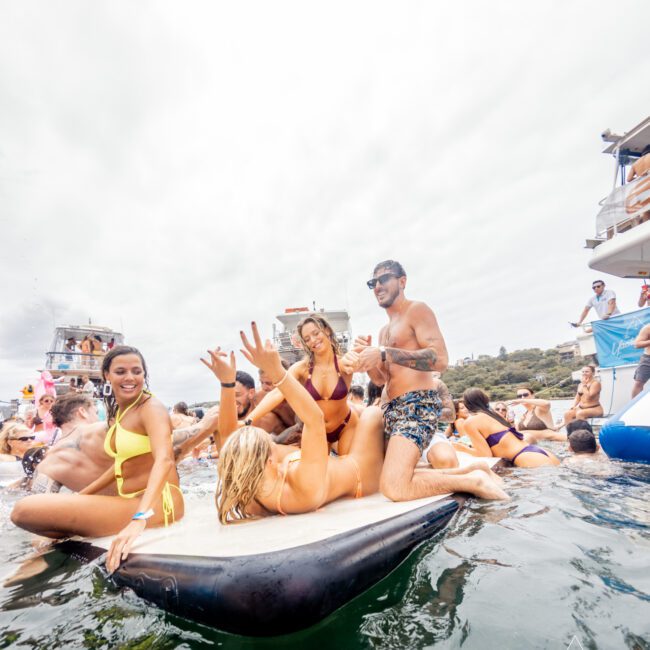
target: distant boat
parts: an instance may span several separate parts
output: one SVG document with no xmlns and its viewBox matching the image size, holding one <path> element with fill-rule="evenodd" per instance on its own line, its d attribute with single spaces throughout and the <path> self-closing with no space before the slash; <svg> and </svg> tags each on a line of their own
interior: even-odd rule
<svg viewBox="0 0 650 650">
<path fill-rule="evenodd" d="M 305 316 L 314 315 L 323 317 L 331 324 L 342 351 L 347 353 L 352 337 L 349 313 L 345 310 L 311 310 L 305 306 L 296 308 L 288 308 L 282 313 L 275 316 L 282 325 L 282 329 L 278 329 L 274 322 L 273 327 L 273 342 L 282 358 L 291 364 L 295 363 L 304 357 L 304 350 L 295 342 L 294 335 L 296 326 Z"/>
<path fill-rule="evenodd" d="M 81 386 L 81 377 L 86 374 L 101 391 L 104 382 L 101 376 L 101 361 L 108 350 L 107 346 L 112 339 L 115 345 L 124 345 L 124 335 L 107 327 L 92 325 L 68 325 L 56 327 L 46 358 L 45 369 L 50 371 L 55 380 L 61 377 L 74 378 L 77 386 Z M 92 354 L 78 352 L 78 346 L 86 335 L 92 338 L 101 337 L 103 353 Z M 69 390 L 69 382 L 56 383 L 57 393 L 63 394 Z M 77 345 L 74 351 L 66 350 L 66 343 L 71 337 L 75 339 Z"/>
</svg>

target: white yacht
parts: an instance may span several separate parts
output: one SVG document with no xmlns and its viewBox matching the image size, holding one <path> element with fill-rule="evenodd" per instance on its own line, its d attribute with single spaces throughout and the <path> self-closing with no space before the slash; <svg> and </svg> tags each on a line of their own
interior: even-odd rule
<svg viewBox="0 0 650 650">
<path fill-rule="evenodd" d="M 613 187 L 609 195 L 600 202 L 601 208 L 596 217 L 596 232 L 594 238 L 586 240 L 586 246 L 594 251 L 588 265 L 594 270 L 624 278 L 650 278 L 650 172 L 627 182 L 628 167 L 636 162 L 650 148 L 650 116 L 623 135 L 617 135 L 608 130 L 600 135 L 608 145 L 602 153 L 614 156 L 615 164 Z M 637 363 L 633 361 L 624 362 L 625 352 L 634 349 L 633 342 L 641 327 L 650 321 L 650 310 L 645 308 L 638 311 L 621 315 L 599 323 L 607 323 L 607 327 L 619 326 L 618 341 L 606 350 L 589 326 L 577 337 L 582 356 L 598 354 L 600 364 L 599 373 L 602 386 L 601 401 L 606 415 L 617 412 L 630 401 L 634 373 Z M 618 362 L 613 360 L 617 355 L 622 359 Z M 610 359 L 603 363 L 605 355 Z"/>
<path fill-rule="evenodd" d="M 278 329 L 277 325 L 273 323 L 273 341 L 282 358 L 292 364 L 303 358 L 304 354 L 302 349 L 293 338 L 296 326 L 303 318 L 312 314 L 323 317 L 331 324 L 343 353 L 347 351 L 352 338 L 349 313 L 345 310 L 335 310 L 315 309 L 311 310 L 307 307 L 299 307 L 297 308 L 288 308 L 282 313 L 276 316 L 277 320 L 281 322 L 282 328 Z"/>
<path fill-rule="evenodd" d="M 104 353 L 108 350 L 108 346 L 125 344 L 123 334 L 107 327 L 88 324 L 90 325 L 69 325 L 56 327 L 52 342 L 46 355 L 45 369 L 50 371 L 54 379 L 62 377 L 75 378 L 77 385 L 80 385 L 82 375 L 87 375 L 100 389 L 103 383 L 101 375 L 101 361 L 104 354 L 92 354 L 82 353 L 79 349 L 79 345 L 85 336 L 101 341 Z M 68 390 L 69 382 L 56 383 L 57 392 L 63 393 Z M 73 339 L 75 343 L 75 350 L 66 349 L 66 344 Z"/>
</svg>

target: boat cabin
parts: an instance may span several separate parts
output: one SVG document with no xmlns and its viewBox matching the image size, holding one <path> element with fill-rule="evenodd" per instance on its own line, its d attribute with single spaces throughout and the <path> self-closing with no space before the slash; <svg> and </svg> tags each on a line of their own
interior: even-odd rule
<svg viewBox="0 0 650 650">
<path fill-rule="evenodd" d="M 639 175 L 631 173 L 632 166 L 645 156 L 650 156 L 650 116 L 623 135 L 612 134 L 608 129 L 601 136 L 610 145 L 602 152 L 615 157 L 614 185 L 610 194 L 600 202 L 601 208 L 596 218 L 596 236 L 586 241 L 587 247 L 595 250 L 589 264 L 590 268 L 620 277 L 639 278 L 650 278 L 650 157 L 646 170 Z"/>
</svg>

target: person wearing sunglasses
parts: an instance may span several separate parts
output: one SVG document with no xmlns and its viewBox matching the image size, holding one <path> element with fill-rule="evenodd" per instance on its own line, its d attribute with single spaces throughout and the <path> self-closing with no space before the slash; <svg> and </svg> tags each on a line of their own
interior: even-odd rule
<svg viewBox="0 0 650 650">
<path fill-rule="evenodd" d="M 433 439 L 443 408 L 443 404 L 434 380 L 434 371 L 444 371 L 449 363 L 446 345 L 433 311 L 425 303 L 407 299 L 404 293 L 407 279 L 404 268 L 396 260 L 387 260 L 377 264 L 367 285 L 373 292 L 379 306 L 386 310 L 390 322 L 380 330 L 378 346 L 373 346 L 371 336 L 360 336 L 356 338 L 353 350 L 347 354 L 344 363 L 349 370 L 368 373 L 372 382 L 384 388 L 384 422 L 387 444 L 380 488 L 383 495 L 394 501 L 405 501 L 448 492 L 467 491 L 483 498 L 503 499 L 508 497 L 492 474 L 477 470 L 488 468 L 485 463 L 464 468 L 443 469 L 446 461 L 438 453 L 455 453 L 449 445 L 435 445 L 429 450 L 428 459 L 434 468 L 415 472 L 416 465 Z"/>
<path fill-rule="evenodd" d="M 500 401 L 495 403 L 494 407 L 494 411 L 500 415 L 504 418 L 514 427 L 515 421 L 514 412 L 508 406 L 504 401 Z"/>
<path fill-rule="evenodd" d="M 597 280 L 593 282 L 592 287 L 594 294 L 587 302 L 577 322 L 571 323 L 572 327 L 579 327 L 584 321 L 591 308 L 595 310 L 599 319 L 606 319 L 621 314 L 616 304 L 616 296 L 614 292 L 610 290 L 605 290 L 605 283 L 601 280 Z"/>
<path fill-rule="evenodd" d="M 4 462 L 21 461 L 24 454 L 30 447 L 35 446 L 35 435 L 28 427 L 23 424 L 15 422 L 5 422 L 0 433 L 0 461 Z"/>
<path fill-rule="evenodd" d="M 51 413 L 51 409 L 55 401 L 55 397 L 47 393 L 40 396 L 37 407 L 37 412 L 34 418 L 33 425 L 33 430 L 36 436 L 36 441 L 48 445 L 51 443 L 56 429 Z"/>
<path fill-rule="evenodd" d="M 525 407 L 525 411 L 517 423 L 517 430 L 521 432 L 529 443 L 544 440 L 565 441 L 567 436 L 556 431 L 551 412 L 551 402 L 547 400 L 536 398 L 532 389 L 528 386 L 521 386 L 517 390 L 515 399 L 508 402 L 509 406 L 521 405 Z"/>
</svg>

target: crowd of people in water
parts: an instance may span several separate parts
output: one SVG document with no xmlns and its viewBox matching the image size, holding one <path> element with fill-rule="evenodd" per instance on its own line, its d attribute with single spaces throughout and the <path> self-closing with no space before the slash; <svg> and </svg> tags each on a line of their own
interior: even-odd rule
<svg viewBox="0 0 650 650">
<path fill-rule="evenodd" d="M 115 536 L 107 557 L 107 569 L 116 570 L 146 526 L 167 526 L 183 517 L 185 507 L 176 464 L 186 456 L 217 458 L 216 510 L 221 524 L 262 516 L 310 512 L 336 499 L 381 493 L 390 500 L 402 501 L 455 492 L 469 493 L 484 499 L 508 499 L 502 480 L 484 459 L 498 457 L 524 469 L 559 465 L 559 459 L 539 442 L 567 440 L 574 454 L 592 458 L 600 453 L 588 419 L 598 414 L 600 388 L 592 367 L 584 367 L 574 404 L 559 428 L 552 420 L 549 401 L 537 397 L 529 386 L 520 386 L 512 400 L 491 405 L 489 396 L 479 388 L 469 388 L 455 401 L 439 375 L 447 368 L 447 349 L 434 314 L 426 304 L 405 298 L 406 274 L 400 263 L 389 260 L 377 264 L 368 285 L 389 318 L 374 345 L 372 336 L 358 336 L 348 351 L 343 351 L 330 324 L 320 313 L 305 316 L 295 330 L 305 357 L 289 367 L 269 341 L 263 341 L 255 323 L 241 335 L 243 357 L 258 370 L 259 390 L 252 375 L 237 369 L 235 353 L 213 348 L 201 360 L 219 382 L 219 406 L 196 414 L 180 401 L 171 412 L 149 391 L 147 367 L 142 354 L 134 347 L 120 345 L 101 351 L 101 375 L 110 390 L 104 391 L 106 421 L 100 420 L 93 389 L 86 382 L 56 399 L 52 391 L 41 395 L 30 418 L 7 420 L 0 431 L 1 461 L 23 464 L 30 479 L 21 485 L 32 493 L 17 502 L 10 517 L 17 526 L 47 538 Z M 352 383 L 354 373 L 367 373 L 370 379 L 367 389 Z M 515 422 L 514 406 L 524 407 L 523 415 Z M 459 451 L 474 458 L 459 463 Z"/>
</svg>

